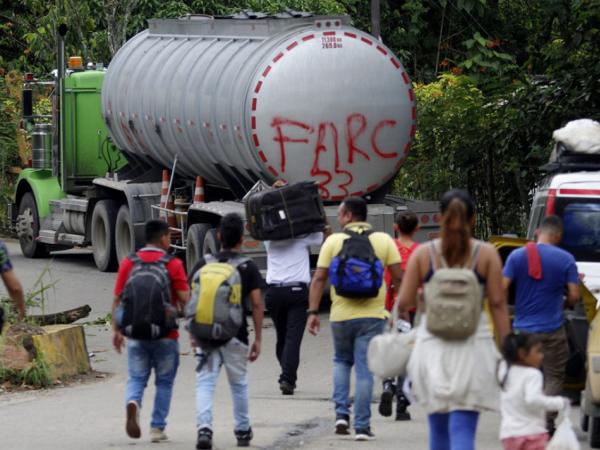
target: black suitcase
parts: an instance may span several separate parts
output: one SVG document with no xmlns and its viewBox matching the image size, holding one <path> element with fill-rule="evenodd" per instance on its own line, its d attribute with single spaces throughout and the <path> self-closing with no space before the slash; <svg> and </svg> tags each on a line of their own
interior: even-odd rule
<svg viewBox="0 0 600 450">
<path fill-rule="evenodd" d="M 280 240 L 293 238 L 315 232 L 323 231 L 326 221 L 325 213 L 317 185 L 313 182 L 306 181 L 287 185 L 279 188 L 271 188 L 249 195 L 245 201 L 245 208 L 249 231 L 253 238 L 260 240 Z"/>
</svg>

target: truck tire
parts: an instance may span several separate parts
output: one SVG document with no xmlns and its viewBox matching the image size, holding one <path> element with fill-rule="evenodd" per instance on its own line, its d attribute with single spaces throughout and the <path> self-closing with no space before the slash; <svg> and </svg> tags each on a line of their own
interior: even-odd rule
<svg viewBox="0 0 600 450">
<path fill-rule="evenodd" d="M 123 204 L 119 209 L 117 214 L 115 226 L 115 244 L 117 261 L 122 261 L 122 259 L 132 254 L 135 250 L 136 243 L 133 225 L 129 208 L 127 204 Z"/>
<path fill-rule="evenodd" d="M 197 223 L 189 227 L 187 235 L 186 256 L 186 266 L 189 272 L 204 254 L 214 254 L 218 252 L 219 246 L 216 234 L 216 230 L 207 224 Z"/>
<path fill-rule="evenodd" d="M 589 428 L 588 433 L 589 443 L 591 448 L 600 448 L 600 417 L 589 417 Z"/>
<path fill-rule="evenodd" d="M 24 256 L 30 258 L 38 258 L 48 256 L 49 250 L 47 245 L 37 241 L 39 234 L 39 218 L 38 211 L 35 199 L 31 192 L 28 192 L 23 195 L 19 204 L 17 223 L 17 230 L 21 249 Z"/>
<path fill-rule="evenodd" d="M 92 243 L 94 260 L 98 269 L 103 272 L 115 271 L 118 265 L 115 246 L 115 227 L 118 205 L 114 200 L 101 200 L 95 205 L 92 216 L 91 227 L 91 239 Z"/>
</svg>

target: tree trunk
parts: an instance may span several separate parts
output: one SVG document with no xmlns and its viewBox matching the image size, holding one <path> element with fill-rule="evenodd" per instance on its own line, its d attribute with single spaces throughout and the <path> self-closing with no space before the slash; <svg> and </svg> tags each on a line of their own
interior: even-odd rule
<svg viewBox="0 0 600 450">
<path fill-rule="evenodd" d="M 84 305 L 73 309 L 52 314 L 40 315 L 32 315 L 27 317 L 41 326 L 60 324 L 69 324 L 88 316 L 92 308 L 88 305 Z"/>
</svg>

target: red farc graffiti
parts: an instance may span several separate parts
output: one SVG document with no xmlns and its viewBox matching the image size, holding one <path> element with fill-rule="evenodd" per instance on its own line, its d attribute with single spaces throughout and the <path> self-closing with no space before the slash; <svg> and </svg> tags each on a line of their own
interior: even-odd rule
<svg viewBox="0 0 600 450">
<path fill-rule="evenodd" d="M 378 141 L 380 133 L 386 128 L 393 128 L 397 126 L 397 121 L 392 119 L 384 119 L 377 122 L 370 132 L 369 139 L 370 149 L 360 148 L 357 141 L 368 132 L 369 125 L 366 115 L 359 113 L 354 113 L 347 116 L 344 126 L 345 130 L 345 140 L 341 144 L 337 125 L 333 122 L 321 122 L 315 127 L 299 120 L 281 117 L 272 118 L 271 127 L 275 133 L 273 140 L 279 147 L 281 172 L 286 173 L 286 145 L 291 143 L 311 145 L 311 137 L 316 134 L 316 141 L 313 145 L 313 163 L 310 172 L 311 176 L 324 178 L 319 184 L 323 197 L 327 199 L 332 196 L 327 186 L 333 181 L 333 175 L 345 175 L 346 179 L 343 183 L 338 184 L 337 188 L 346 195 L 350 194 L 347 188 L 353 181 L 352 173 L 342 168 L 342 156 L 340 152 L 340 145 L 345 145 L 346 149 L 344 165 L 353 165 L 359 157 L 369 161 L 373 158 L 384 159 L 395 159 L 399 157 L 399 152 L 382 149 Z M 333 169 L 321 165 L 321 156 L 329 151 L 333 151 L 334 161 Z"/>
</svg>

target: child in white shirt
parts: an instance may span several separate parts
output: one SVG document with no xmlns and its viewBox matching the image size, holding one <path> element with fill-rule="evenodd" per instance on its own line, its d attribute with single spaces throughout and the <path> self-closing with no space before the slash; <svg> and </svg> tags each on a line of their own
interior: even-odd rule
<svg viewBox="0 0 600 450">
<path fill-rule="evenodd" d="M 549 438 L 545 425 L 545 411 L 558 411 L 568 407 L 568 399 L 557 396 L 548 396 L 543 394 L 543 377 L 540 368 L 543 358 L 541 341 L 534 335 L 514 330 L 503 341 L 502 351 L 504 359 L 499 368 L 499 377 L 502 390 L 500 398 L 502 419 L 500 429 L 500 437 L 504 450 L 543 450 Z"/>
</svg>

